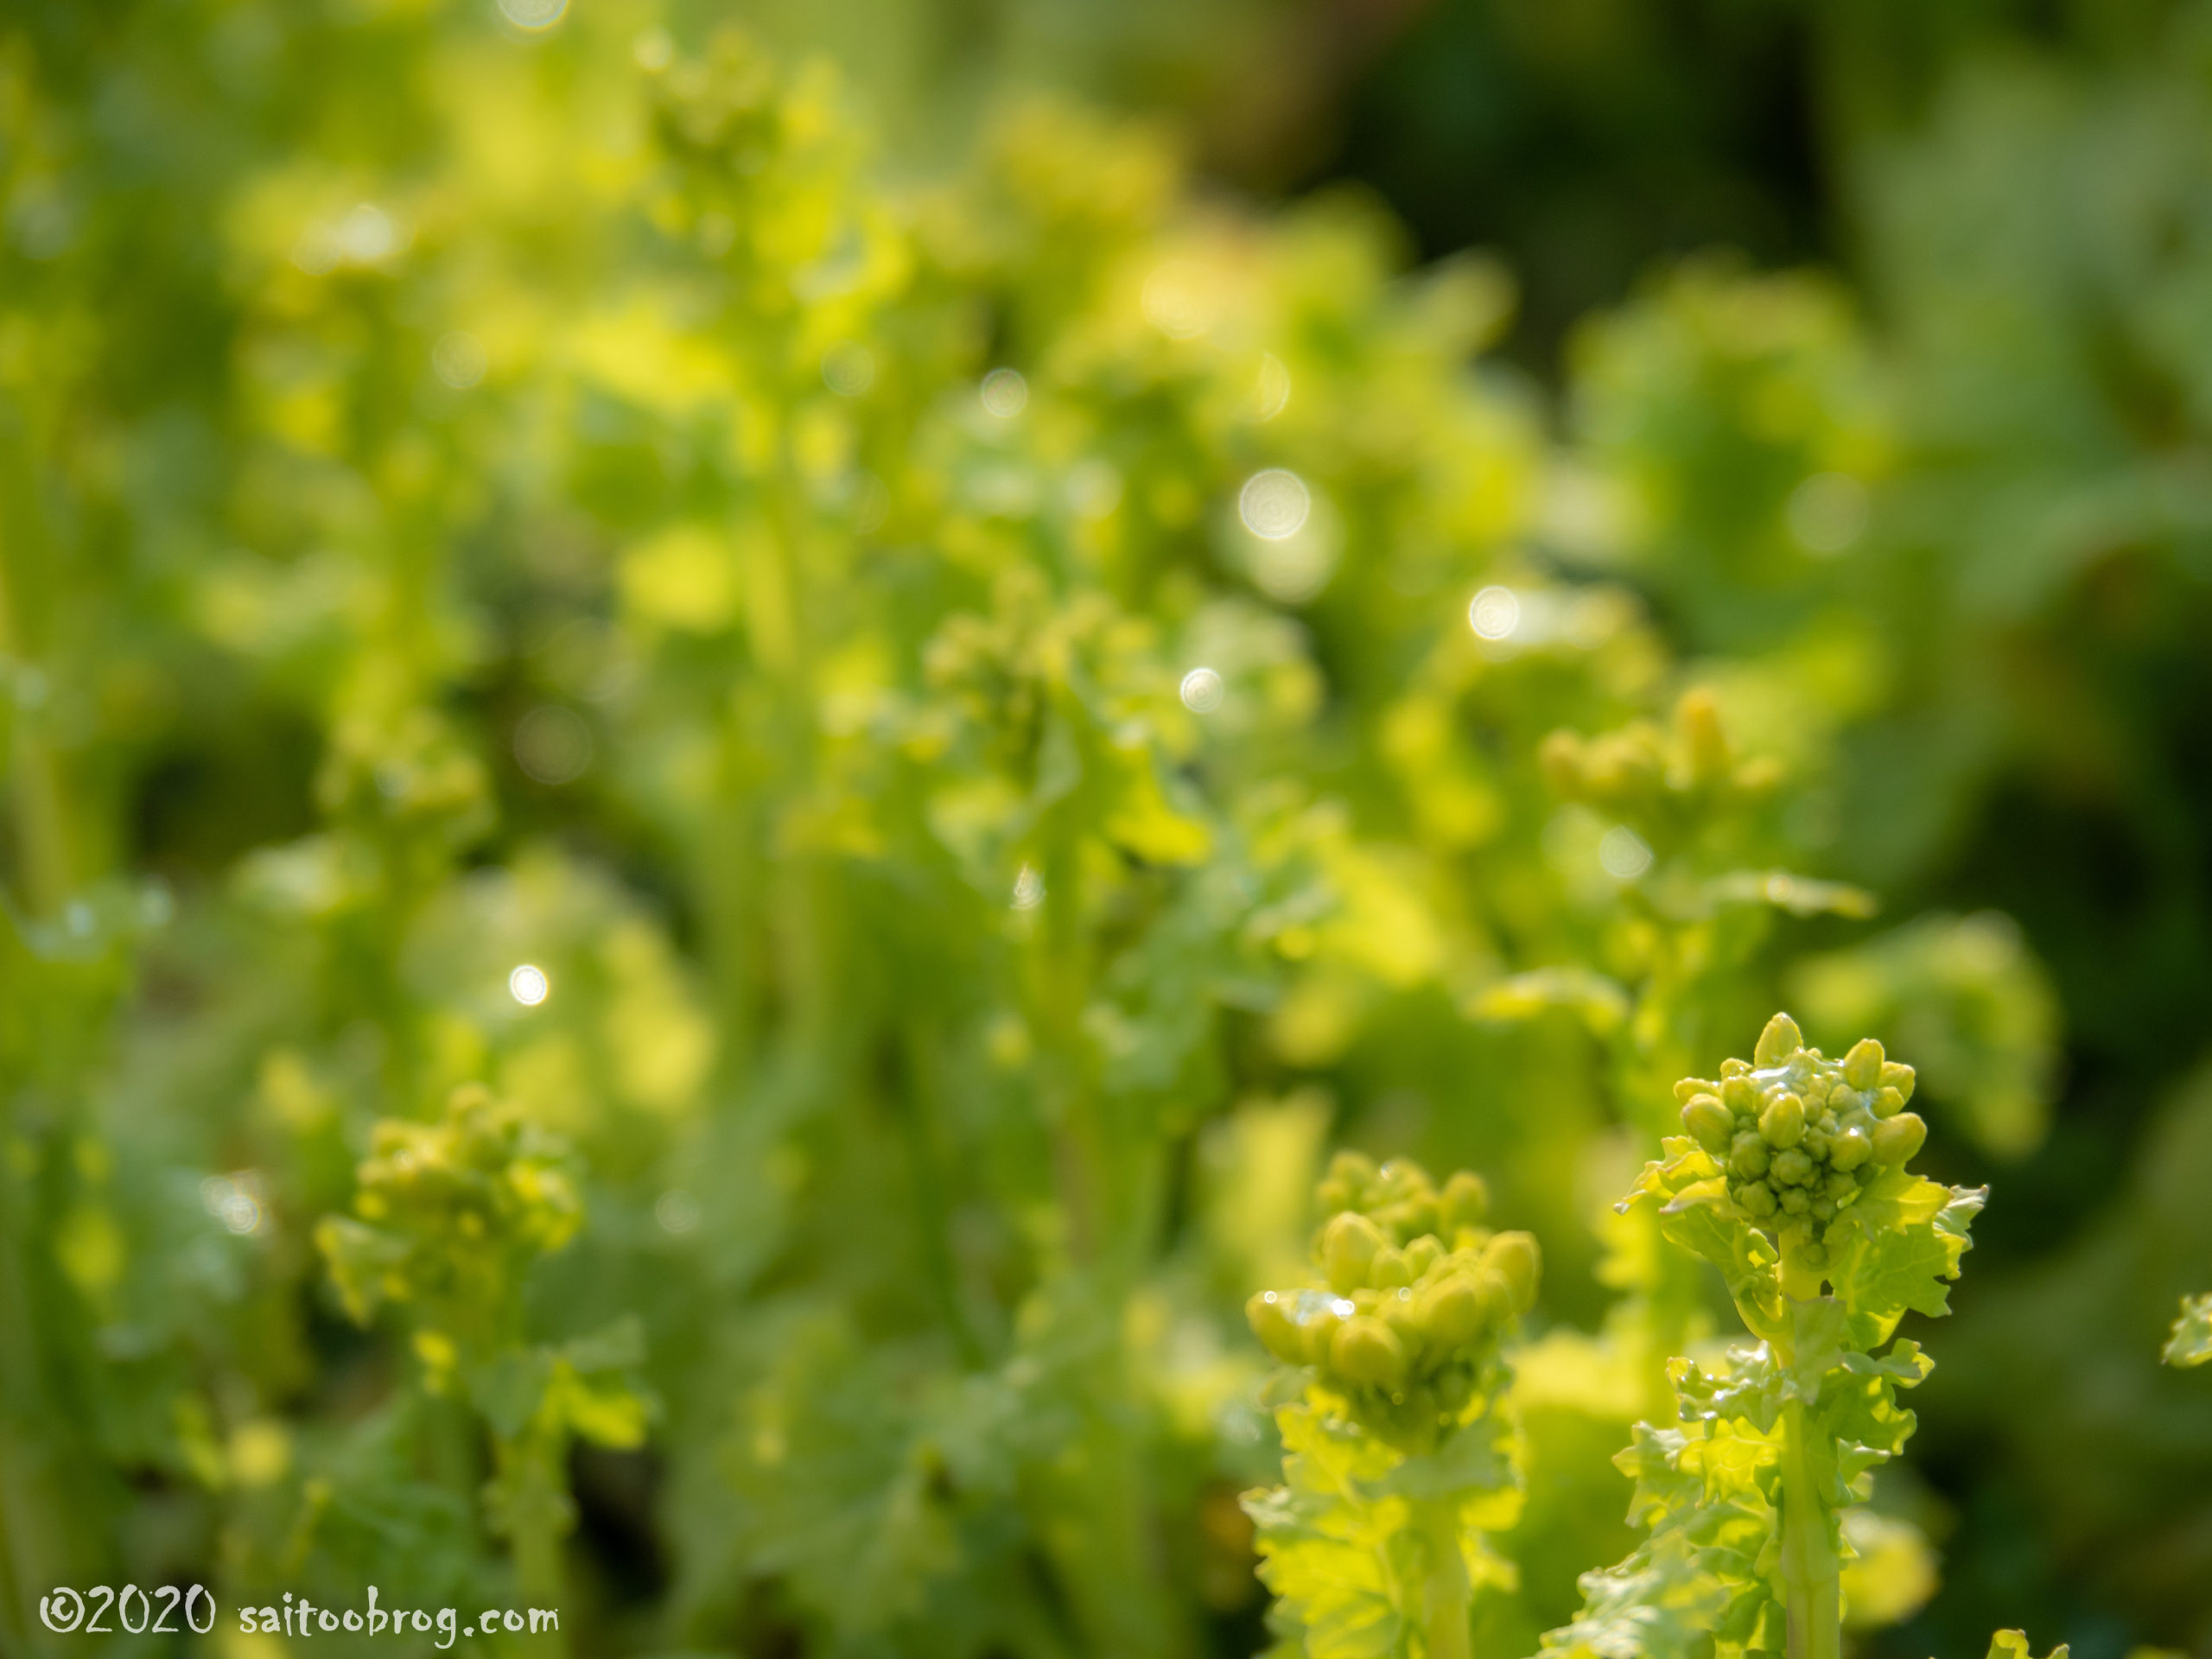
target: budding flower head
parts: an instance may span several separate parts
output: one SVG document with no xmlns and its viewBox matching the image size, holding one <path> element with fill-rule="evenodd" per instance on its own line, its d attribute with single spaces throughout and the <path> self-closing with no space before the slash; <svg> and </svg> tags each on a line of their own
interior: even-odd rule
<svg viewBox="0 0 2212 1659">
<path fill-rule="evenodd" d="M 1418 1164 L 1402 1160 L 1378 1166 L 1358 1154 L 1338 1154 L 1316 1191 L 1327 1216 L 1314 1236 L 1313 1259 L 1319 1283 L 1295 1290 L 1261 1292 L 1247 1303 L 1247 1319 L 1268 1353 L 1286 1363 L 1306 1367 L 1338 1410 L 1394 1445 L 1429 1447 L 1456 1426 L 1476 1397 L 1499 1386 L 1498 1342 L 1535 1301 L 1541 1258 L 1535 1239 L 1523 1232 L 1491 1233 L 1481 1225 L 1490 1201 L 1480 1177 L 1461 1171 L 1438 1186 Z"/>
<path fill-rule="evenodd" d="M 1813 1294 L 1866 1189 L 1888 1173 L 1901 1169 L 1922 1147 L 1928 1132 L 1923 1120 L 1902 1108 L 1914 1080 L 1911 1068 L 1890 1060 L 1878 1041 L 1862 1039 L 1838 1062 L 1805 1046 L 1801 1029 L 1787 1014 L 1777 1014 L 1762 1031 L 1750 1062 L 1726 1060 L 1718 1085 L 1687 1078 L 1675 1089 L 1684 1128 L 1706 1156 L 1736 1214 L 1767 1236 L 1783 1252 L 1785 1281 L 1794 1293 Z"/>
</svg>

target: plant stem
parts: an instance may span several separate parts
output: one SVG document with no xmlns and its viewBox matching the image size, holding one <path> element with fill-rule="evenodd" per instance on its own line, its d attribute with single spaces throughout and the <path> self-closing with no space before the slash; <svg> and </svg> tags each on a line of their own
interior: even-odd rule
<svg viewBox="0 0 2212 1659">
<path fill-rule="evenodd" d="M 574 1504 L 568 1493 L 563 1459 L 564 1446 L 558 1436 L 535 1425 L 513 1439 L 500 1437 L 495 1443 L 501 1478 L 507 1487 L 510 1535 L 518 1594 L 534 1606 L 561 1607 L 564 1582 L 563 1541 L 573 1522 Z M 550 1637 L 556 1652 L 565 1649 L 565 1636 Z"/>
<path fill-rule="evenodd" d="M 1423 1588 L 1423 1617 L 1428 1659 L 1471 1659 L 1470 1618 L 1471 1588 L 1452 1504 L 1440 1502 L 1428 1505 L 1425 1517 L 1430 1567 Z"/>
<path fill-rule="evenodd" d="M 1812 1479 L 1802 1402 L 1791 1401 L 1785 1409 L 1780 1569 L 1784 1589 L 1788 1659 L 1840 1659 L 1840 1563 L 1826 1513 Z"/>
</svg>

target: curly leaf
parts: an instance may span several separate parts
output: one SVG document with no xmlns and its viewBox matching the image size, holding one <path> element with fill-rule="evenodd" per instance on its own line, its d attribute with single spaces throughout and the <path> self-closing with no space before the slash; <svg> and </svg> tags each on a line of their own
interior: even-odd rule
<svg viewBox="0 0 2212 1659">
<path fill-rule="evenodd" d="M 1623 1214 L 1644 1198 L 1658 1201 L 1662 1232 L 1665 1238 L 1718 1267 L 1747 1325 L 1761 1336 L 1780 1335 L 1785 1326 L 1777 1265 L 1780 1255 L 1770 1240 L 1750 1222 L 1728 1197 L 1719 1164 L 1689 1136 L 1675 1136 L 1662 1141 L 1663 1158 L 1649 1163 L 1629 1195 L 1614 1206 Z"/>
<path fill-rule="evenodd" d="M 1849 1312 L 1861 1346 L 1872 1348 L 1888 1338 L 1907 1310 L 1938 1317 L 1948 1313 L 1947 1282 L 1958 1277 L 1961 1259 L 1971 1244 L 1967 1229 L 1986 1200 L 1986 1189 L 1950 1188 L 1901 1170 L 1887 1173 L 1868 1187 L 1859 1203 L 1845 1213 L 1844 1241 L 1828 1271 L 1837 1297 Z"/>
<path fill-rule="evenodd" d="M 1645 1542 L 1617 1567 L 1582 1575 L 1584 1607 L 1574 1623 L 1547 1633 L 1541 1659 L 1688 1659 L 1710 1652 L 1720 1659 L 1781 1645 L 1781 1610 L 1760 1567 L 1775 1539 L 1779 1517 L 1771 1497 L 1777 1450 L 1764 1436 L 1723 1421 L 1700 1425 L 1696 1433 L 1637 1425 L 1635 1443 L 1615 1461 L 1637 1482 L 1630 1518 L 1648 1522 L 1652 1529 Z"/>
<path fill-rule="evenodd" d="M 2212 1293 L 2184 1300 L 2162 1356 L 2165 1363 L 2183 1368 L 2195 1367 L 2212 1359 Z"/>
</svg>

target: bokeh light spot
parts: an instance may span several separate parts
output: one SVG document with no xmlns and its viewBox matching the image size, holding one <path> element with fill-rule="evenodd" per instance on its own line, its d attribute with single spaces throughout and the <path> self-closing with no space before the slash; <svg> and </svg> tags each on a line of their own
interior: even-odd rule
<svg viewBox="0 0 2212 1659">
<path fill-rule="evenodd" d="M 1511 637 L 1522 621 L 1522 605 L 1516 594 L 1508 588 L 1492 585 L 1479 591 L 1469 606 L 1469 623 L 1478 636 L 1487 640 L 1502 640 Z"/>
<path fill-rule="evenodd" d="M 1273 353 L 1263 353 L 1255 385 L 1251 409 L 1253 418 L 1262 423 L 1271 420 L 1287 406 L 1292 390 L 1292 378 L 1287 366 Z"/>
<path fill-rule="evenodd" d="M 992 415 L 1001 419 L 1010 419 L 1020 413 L 1028 401 L 1028 387 L 1023 376 L 1013 368 L 1001 367 L 989 372 L 982 381 L 980 393 L 984 408 Z"/>
<path fill-rule="evenodd" d="M 533 33 L 549 29 L 559 22 L 565 14 L 569 0 L 498 0 L 499 9 L 502 15 L 517 28 Z"/>
<path fill-rule="evenodd" d="M 859 397 L 874 385 L 877 371 L 873 355 L 859 343 L 848 341 L 831 347 L 822 360 L 822 376 L 830 391 L 843 397 Z"/>
<path fill-rule="evenodd" d="M 1017 912 L 1034 909 L 1042 903 L 1046 896 L 1046 888 L 1042 876 L 1033 867 L 1025 864 L 1021 868 L 1014 884 L 1011 904 Z"/>
<path fill-rule="evenodd" d="M 1617 825 L 1606 832 L 1599 842 L 1599 861 L 1608 874 L 1623 881 L 1637 879 L 1650 868 L 1654 856 L 1652 849 L 1629 828 Z"/>
<path fill-rule="evenodd" d="M 487 353 L 475 335 L 458 331 L 446 334 L 435 343 L 431 354 L 433 369 L 440 380 L 454 390 L 467 390 L 478 385 L 483 378 L 488 365 Z"/>
<path fill-rule="evenodd" d="M 1239 516 L 1249 532 L 1267 541 L 1282 541 L 1294 535 L 1305 526 L 1311 511 L 1312 497 L 1304 481 L 1295 474 L 1281 468 L 1268 468 L 1252 476 L 1244 486 L 1239 496 Z"/>
<path fill-rule="evenodd" d="M 557 704 L 546 704 L 530 710 L 517 725 L 513 748 L 518 766 L 533 780 L 553 787 L 573 782 L 589 766 L 594 747 L 589 729 L 577 714 Z"/>
<path fill-rule="evenodd" d="M 259 1231 L 264 1217 L 261 1180 L 257 1172 L 247 1170 L 224 1176 L 209 1176 L 200 1184 L 204 1209 L 232 1234 L 243 1236 Z"/>
<path fill-rule="evenodd" d="M 680 1236 L 695 1230 L 702 1218 L 701 1205 L 691 1194 L 680 1189 L 672 1189 L 661 1194 L 655 1205 L 656 1219 L 662 1229 L 669 1234 Z"/>
<path fill-rule="evenodd" d="M 1790 495 L 1786 514 L 1792 536 L 1806 551 L 1817 556 L 1832 556 L 1847 550 L 1864 533 L 1870 514 L 1869 493 L 1859 480 L 1840 473 L 1822 473 L 1806 479 Z"/>
</svg>

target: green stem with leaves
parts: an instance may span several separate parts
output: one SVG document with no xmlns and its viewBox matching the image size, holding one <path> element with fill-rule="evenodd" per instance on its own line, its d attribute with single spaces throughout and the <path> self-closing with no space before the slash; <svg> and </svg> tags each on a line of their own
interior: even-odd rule
<svg viewBox="0 0 2212 1659">
<path fill-rule="evenodd" d="M 1484 1228 L 1487 1196 L 1479 1179 L 1461 1171 L 1439 1189 L 1409 1160 L 1377 1167 L 1357 1154 L 1339 1153 L 1317 1196 L 1331 1217 L 1315 1237 L 1316 1283 L 1255 1295 L 1247 1308 L 1255 1334 L 1299 1383 L 1300 1397 L 1276 1411 L 1285 1451 L 1281 1486 L 1246 1494 L 1266 1584 L 1279 1598 L 1269 1620 L 1287 1650 L 1338 1659 L 1354 1651 L 1397 1659 L 1471 1659 L 1475 1575 L 1486 1558 L 1483 1535 L 1512 1527 L 1521 1510 L 1520 1430 L 1503 1398 L 1509 1377 L 1501 1351 L 1535 1300 L 1540 1256 L 1531 1236 Z"/>
</svg>

